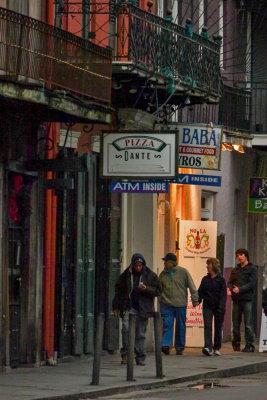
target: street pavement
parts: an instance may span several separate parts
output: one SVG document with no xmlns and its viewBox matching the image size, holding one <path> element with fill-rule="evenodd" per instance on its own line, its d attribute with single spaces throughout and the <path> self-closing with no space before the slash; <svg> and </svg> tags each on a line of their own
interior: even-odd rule
<svg viewBox="0 0 267 400">
<path fill-rule="evenodd" d="M 134 392 L 119 394 L 115 394 L 110 396 L 97 398 L 100 400 L 132 400 L 136 399 L 155 400 L 205 400 L 209 399 L 224 400 L 228 399 L 237 400 L 264 400 L 266 399 L 267 385 L 267 372 L 260 373 L 235 377 L 217 379 L 204 380 L 200 382 L 186 382 L 178 384 L 168 385 L 168 387 L 146 390 L 141 390 Z"/>
<path fill-rule="evenodd" d="M 121 365 L 119 354 L 110 354 L 103 352 L 101 359 L 101 365 L 99 385 L 91 385 L 93 361 L 93 357 L 76 357 L 66 362 L 59 363 L 55 366 L 46 366 L 35 368 L 28 368 L 20 367 L 16 369 L 10 369 L 0 372 L 0 400 L 38 400 L 42 399 L 57 400 L 77 400 L 102 397 L 102 396 L 167 386 L 167 385 L 204 379 L 229 377 L 267 371 L 267 354 L 258 352 L 252 353 L 233 352 L 230 344 L 224 344 L 222 350 L 222 357 L 214 356 L 209 357 L 202 355 L 200 348 L 187 348 L 182 356 L 176 355 L 174 351 L 169 356 L 163 355 L 163 368 L 164 378 L 160 379 L 156 378 L 155 353 L 149 353 L 146 359 L 146 366 L 134 366 L 134 377 L 135 381 L 127 382 L 127 369 L 125 365 Z"/>
</svg>

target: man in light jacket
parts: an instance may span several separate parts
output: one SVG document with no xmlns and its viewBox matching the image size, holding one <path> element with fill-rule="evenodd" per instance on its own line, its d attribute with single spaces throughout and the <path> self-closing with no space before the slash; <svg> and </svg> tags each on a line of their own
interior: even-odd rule
<svg viewBox="0 0 267 400">
<path fill-rule="evenodd" d="M 163 352 L 168 355 L 173 339 L 173 335 L 174 319 L 176 319 L 175 340 L 176 355 L 182 355 L 185 347 L 186 325 L 186 309 L 188 301 L 188 288 L 190 292 L 193 306 L 195 307 L 199 304 L 198 299 L 198 293 L 190 273 L 184 268 L 177 265 L 177 256 L 173 253 L 169 253 L 163 258 L 164 262 L 164 268 L 159 277 L 162 289 L 160 300 L 160 309 L 163 320 L 163 336 L 161 344 Z"/>
</svg>

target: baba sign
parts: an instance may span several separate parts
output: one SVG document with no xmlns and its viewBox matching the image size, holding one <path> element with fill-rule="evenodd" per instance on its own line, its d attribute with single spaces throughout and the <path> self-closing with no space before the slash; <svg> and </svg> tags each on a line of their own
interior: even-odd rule
<svg viewBox="0 0 267 400">
<path fill-rule="evenodd" d="M 216 127 L 208 125 L 190 125 L 179 125 L 177 126 L 179 134 L 179 167 L 188 168 L 201 169 L 218 170 L 220 167 L 221 145 L 222 131 L 222 127 Z"/>
<path fill-rule="evenodd" d="M 207 124 L 192 124 L 172 122 L 168 122 L 168 126 L 169 128 L 178 132 L 179 159 L 178 163 L 180 168 L 186 168 L 214 170 L 220 170 L 221 152 L 221 145 L 223 133 L 223 127 L 216 125 L 216 126 L 211 123 Z M 157 124 L 155 127 L 160 129 L 163 125 Z"/>
</svg>

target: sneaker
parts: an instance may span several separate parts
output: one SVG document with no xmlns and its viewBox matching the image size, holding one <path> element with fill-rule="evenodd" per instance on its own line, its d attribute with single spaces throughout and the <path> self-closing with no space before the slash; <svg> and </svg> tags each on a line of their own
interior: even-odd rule
<svg viewBox="0 0 267 400">
<path fill-rule="evenodd" d="M 145 362 L 142 360 L 136 360 L 136 365 L 143 366 L 145 366 Z"/>
<path fill-rule="evenodd" d="M 212 354 L 211 350 L 208 348 L 206 347 L 202 349 L 202 353 L 207 356 L 211 356 Z"/>
<path fill-rule="evenodd" d="M 167 355 L 169 355 L 169 346 L 162 346 L 162 352 Z"/>
<path fill-rule="evenodd" d="M 242 352 L 254 352 L 255 351 L 255 347 L 251 344 L 250 345 L 246 345 L 245 348 L 242 349 Z"/>
<path fill-rule="evenodd" d="M 221 352 L 218 350 L 214 350 L 214 354 L 213 352 L 214 356 L 221 356 Z"/>
<path fill-rule="evenodd" d="M 180 350 L 176 349 L 176 355 L 183 355 L 183 350 Z"/>
<path fill-rule="evenodd" d="M 127 363 L 127 356 L 122 356 L 121 359 L 121 365 L 126 365 Z"/>
</svg>

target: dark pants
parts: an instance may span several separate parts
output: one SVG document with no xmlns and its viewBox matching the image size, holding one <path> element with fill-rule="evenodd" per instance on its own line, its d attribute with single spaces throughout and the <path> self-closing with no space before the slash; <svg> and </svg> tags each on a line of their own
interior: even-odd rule
<svg viewBox="0 0 267 400">
<path fill-rule="evenodd" d="M 224 319 L 224 313 L 211 309 L 207 308 L 203 308 L 204 330 L 204 343 L 205 341 L 204 347 L 206 347 L 212 350 L 212 347 L 214 350 L 218 350 L 221 348 L 222 334 L 222 327 Z M 212 345 L 212 323 L 214 317 L 214 336 L 213 347 Z"/>
<path fill-rule="evenodd" d="M 252 322 L 252 301 L 246 301 L 244 302 L 233 302 L 232 316 L 233 330 L 233 338 L 232 342 L 233 346 L 240 346 L 241 340 L 240 328 L 242 320 L 242 315 L 244 315 L 245 335 L 245 340 L 247 346 L 253 345 L 254 340 L 254 336 Z"/>
<path fill-rule="evenodd" d="M 127 356 L 128 344 L 129 320 L 129 314 L 131 313 L 136 315 L 135 336 L 135 355 L 136 361 L 144 361 L 146 357 L 145 344 L 147 326 L 148 322 L 148 318 L 142 317 L 140 315 L 136 310 L 132 309 L 125 313 L 122 319 L 122 347 L 120 351 L 122 356 Z"/>
</svg>

